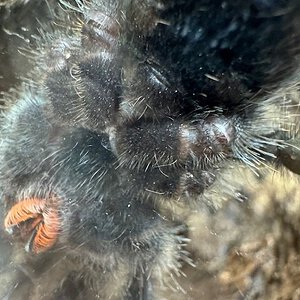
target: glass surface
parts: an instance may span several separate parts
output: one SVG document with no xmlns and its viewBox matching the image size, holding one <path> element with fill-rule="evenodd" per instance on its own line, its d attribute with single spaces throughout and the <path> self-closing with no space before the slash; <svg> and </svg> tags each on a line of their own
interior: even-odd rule
<svg viewBox="0 0 300 300">
<path fill-rule="evenodd" d="M 238 1 L 200 0 L 60 0 L 0 0 L 0 299 L 14 300 L 63 299 L 203 299 L 207 300 L 240 299 L 300 299 L 299 233 L 300 207 L 299 177 L 300 172 L 299 107 L 300 4 L 298 0 L 260 0 Z"/>
</svg>

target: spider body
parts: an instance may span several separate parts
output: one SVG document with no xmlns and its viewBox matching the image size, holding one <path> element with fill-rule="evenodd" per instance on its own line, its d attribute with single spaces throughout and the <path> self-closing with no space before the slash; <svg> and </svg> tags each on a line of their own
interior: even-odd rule
<svg viewBox="0 0 300 300">
<path fill-rule="evenodd" d="M 163 279 L 165 272 L 178 274 L 182 261 L 190 262 L 184 247 L 186 241 L 184 224 L 161 213 L 160 207 L 163 202 L 179 201 L 186 204 L 202 201 L 201 194 L 212 185 L 224 160 L 240 159 L 254 169 L 268 160 L 276 160 L 277 147 L 284 151 L 286 144 L 285 140 L 296 136 L 299 124 L 297 115 L 292 114 L 295 106 L 289 92 L 297 83 L 296 74 L 299 50 L 299 4 L 292 0 L 284 2 L 253 0 L 246 4 L 242 1 L 95 1 L 77 2 L 77 7 L 62 1 L 65 7 L 77 11 L 78 20 L 67 30 L 57 28 L 51 33 L 44 33 L 37 43 L 35 51 L 35 65 L 29 77 L 30 82 L 19 89 L 18 100 L 5 112 L 2 123 L 0 156 L 1 188 L 4 210 L 8 211 L 6 227 L 29 221 L 23 217 L 21 206 L 27 198 L 41 199 L 39 215 L 54 196 L 58 199 L 55 208 L 55 231 L 44 219 L 44 223 L 54 236 L 51 242 L 42 242 L 35 234 L 31 250 L 38 249 L 47 256 L 63 255 L 67 260 L 76 261 L 78 266 L 67 268 L 59 274 L 63 284 L 49 288 L 46 295 L 62 295 L 69 286 L 81 292 L 79 297 L 106 299 L 110 298 L 151 299 L 155 293 L 152 288 Z M 284 96 L 280 94 L 282 82 L 290 82 Z M 44 292 L 41 284 L 32 297 L 39 298 Z M 118 288 L 111 289 L 113 278 L 119 278 Z M 13 209 L 21 209 L 19 217 Z M 37 217 L 31 209 L 33 220 Z M 69 11 L 68 16 L 76 13 Z"/>
</svg>

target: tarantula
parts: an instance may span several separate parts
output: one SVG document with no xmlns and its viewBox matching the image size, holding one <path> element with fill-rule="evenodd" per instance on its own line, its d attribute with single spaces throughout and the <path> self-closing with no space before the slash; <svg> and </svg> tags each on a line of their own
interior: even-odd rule
<svg viewBox="0 0 300 300">
<path fill-rule="evenodd" d="M 22 271 L 12 271 L 13 282 L 29 282 L 19 278 L 25 275 L 31 278 L 38 274 L 37 284 L 27 293 L 28 299 L 150 299 L 155 296 L 155 286 L 163 281 L 166 273 L 179 274 L 183 262 L 192 263 L 184 247 L 188 240 L 185 235 L 187 229 L 181 222 L 162 212 L 161 205 L 175 201 L 187 205 L 206 201 L 202 197 L 203 192 L 213 184 L 225 161 L 241 160 L 254 171 L 267 162 L 281 162 L 298 173 L 300 169 L 291 162 L 300 160 L 293 141 L 297 141 L 299 100 L 294 93 L 298 81 L 300 26 L 300 6 L 297 0 L 281 1 L 270 0 L 232 1 L 191 0 L 185 1 L 161 0 L 99 0 L 85 1 L 77 0 L 75 5 L 61 0 L 65 13 L 51 32 L 41 31 L 34 48 L 28 52 L 34 59 L 34 66 L 21 87 L 5 95 L 6 106 L 1 125 L 0 178 L 3 224 L 14 240 L 14 251 L 22 256 Z M 59 268 L 50 284 L 43 285 L 43 280 L 50 277 L 54 268 Z M 61 265 L 54 265 L 58 259 Z"/>
</svg>

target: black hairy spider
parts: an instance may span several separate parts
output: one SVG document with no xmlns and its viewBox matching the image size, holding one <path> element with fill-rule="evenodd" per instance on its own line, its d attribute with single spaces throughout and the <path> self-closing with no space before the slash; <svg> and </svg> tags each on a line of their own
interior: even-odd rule
<svg viewBox="0 0 300 300">
<path fill-rule="evenodd" d="M 295 144 L 299 127 L 298 79 L 300 34 L 300 3 L 296 0 L 277 1 L 273 0 L 228 1 L 210 0 L 105 0 L 76 0 L 74 4 L 61 1 L 65 14 L 48 33 L 42 27 L 35 46 L 29 52 L 35 64 L 21 87 L 5 95 L 6 106 L 1 125 L 0 172 L 3 223 L 6 230 L 14 235 L 14 252 L 23 253 L 22 275 L 14 270 L 11 281 L 22 286 L 20 276 L 34 277 L 33 285 L 27 295 L 28 299 L 149 299 L 155 298 L 155 287 L 163 281 L 166 273 L 170 273 L 174 282 L 183 262 L 192 263 L 184 247 L 186 243 L 184 224 L 161 211 L 163 203 L 175 201 L 187 205 L 205 201 L 202 197 L 203 191 L 210 187 L 226 161 L 241 160 L 255 172 L 260 166 L 280 161 L 295 172 L 300 170 L 291 162 L 299 158 Z M 43 284 L 46 278 L 51 284 Z"/>
</svg>

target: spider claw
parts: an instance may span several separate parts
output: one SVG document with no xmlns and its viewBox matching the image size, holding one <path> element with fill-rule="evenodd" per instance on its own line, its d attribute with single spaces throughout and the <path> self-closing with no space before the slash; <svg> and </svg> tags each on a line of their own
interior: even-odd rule
<svg viewBox="0 0 300 300">
<path fill-rule="evenodd" d="M 28 238 L 28 242 L 25 245 L 25 251 L 27 252 L 31 252 L 33 251 L 33 247 L 34 241 L 36 237 L 37 233 L 37 229 L 35 228 L 34 228 L 31 234 L 29 240 Z M 38 224 L 37 226 L 39 226 Z"/>
<path fill-rule="evenodd" d="M 7 227 L 5 228 L 6 232 L 10 235 L 14 234 L 15 230 L 15 227 L 17 226 L 10 226 L 12 227 Z"/>
<path fill-rule="evenodd" d="M 46 200 L 42 199 L 32 198 L 34 199 L 26 199 L 16 204 L 11 208 L 6 217 L 4 223 L 5 228 L 9 231 L 12 228 L 16 226 L 19 227 L 22 223 L 28 221 L 26 220 L 38 218 L 40 214 L 42 214 L 43 210 L 45 206 L 45 201 Z"/>
<path fill-rule="evenodd" d="M 45 199 L 32 198 L 30 199 L 26 199 L 14 205 L 8 213 L 5 219 L 4 224 L 6 231 L 10 234 L 14 234 L 18 228 L 22 239 L 26 239 L 27 241 L 24 249 L 28 252 L 38 253 L 46 251 L 54 245 L 57 239 L 60 225 L 57 209 L 55 208 L 47 207 Z"/>
</svg>

